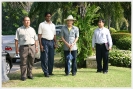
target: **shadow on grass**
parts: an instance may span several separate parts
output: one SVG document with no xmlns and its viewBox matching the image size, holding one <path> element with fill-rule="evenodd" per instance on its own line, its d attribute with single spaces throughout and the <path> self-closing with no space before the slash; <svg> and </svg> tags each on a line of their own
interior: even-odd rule
<svg viewBox="0 0 133 89">
<path fill-rule="evenodd" d="M 62 63 L 58 60 L 55 60 L 54 63 L 54 67 L 57 68 L 64 68 L 64 65 L 66 65 Z M 35 69 L 41 69 L 41 61 L 35 64 L 34 65 Z"/>
<path fill-rule="evenodd" d="M 20 80 L 20 78 L 21 74 L 18 72 L 14 72 L 16 73 L 9 73 L 8 76 L 10 79 L 11 80 Z"/>
</svg>

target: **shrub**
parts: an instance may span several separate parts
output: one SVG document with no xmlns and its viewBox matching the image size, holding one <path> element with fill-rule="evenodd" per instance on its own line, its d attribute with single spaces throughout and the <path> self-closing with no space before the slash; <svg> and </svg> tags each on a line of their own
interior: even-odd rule
<svg viewBox="0 0 133 89">
<path fill-rule="evenodd" d="M 110 29 L 109 29 L 111 34 L 117 32 L 115 29 L 116 28 L 110 27 Z M 104 26 L 107 28 L 108 28 L 108 26 Z"/>
<path fill-rule="evenodd" d="M 119 39 L 129 37 L 131 38 L 131 34 L 129 33 L 113 33 L 112 35 L 111 33 L 112 40 L 114 45 L 116 45 L 116 43 Z"/>
<path fill-rule="evenodd" d="M 109 29 L 111 34 L 117 32 L 114 28 L 110 27 L 110 29 Z"/>
<path fill-rule="evenodd" d="M 117 33 L 131 33 L 127 30 L 119 30 L 121 31 L 117 31 Z"/>
<path fill-rule="evenodd" d="M 109 63 L 113 66 L 126 67 L 131 67 L 131 51 L 125 50 L 112 50 L 111 52 L 110 50 L 109 57 Z"/>
<path fill-rule="evenodd" d="M 124 50 L 128 50 L 131 49 L 131 38 L 129 37 L 125 37 L 127 38 L 123 38 L 119 39 L 116 43 L 116 46 L 120 49 Z"/>
</svg>

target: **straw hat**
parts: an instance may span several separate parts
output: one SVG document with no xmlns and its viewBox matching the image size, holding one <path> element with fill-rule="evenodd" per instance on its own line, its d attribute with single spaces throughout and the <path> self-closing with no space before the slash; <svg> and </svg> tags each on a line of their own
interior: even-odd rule
<svg viewBox="0 0 133 89">
<path fill-rule="evenodd" d="M 74 19 L 72 15 L 69 15 L 66 20 L 65 18 L 64 21 L 71 20 L 77 20 L 75 19 Z"/>
</svg>

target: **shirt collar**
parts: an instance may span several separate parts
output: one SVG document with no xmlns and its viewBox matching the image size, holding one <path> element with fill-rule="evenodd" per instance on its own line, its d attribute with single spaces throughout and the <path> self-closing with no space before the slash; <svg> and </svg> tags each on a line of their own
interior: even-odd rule
<svg viewBox="0 0 133 89">
<path fill-rule="evenodd" d="M 25 27 L 23 24 L 23 28 L 28 29 L 26 28 L 30 28 L 30 25 L 29 27 Z"/>
<path fill-rule="evenodd" d="M 74 29 L 74 26 L 72 26 L 72 29 Z M 66 26 L 65 24 L 66 28 L 68 28 L 67 25 Z"/>
<path fill-rule="evenodd" d="M 48 24 L 47 20 L 46 22 L 45 20 L 44 23 Z M 49 23 L 52 24 L 52 21 Z"/>
<path fill-rule="evenodd" d="M 98 30 L 103 30 L 104 28 L 103 26 L 102 28 L 98 28 Z"/>
</svg>

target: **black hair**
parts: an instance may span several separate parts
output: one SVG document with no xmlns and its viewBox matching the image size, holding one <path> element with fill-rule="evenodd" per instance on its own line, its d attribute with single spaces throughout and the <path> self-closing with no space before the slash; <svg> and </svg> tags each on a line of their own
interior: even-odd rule
<svg viewBox="0 0 133 89">
<path fill-rule="evenodd" d="M 51 16 L 51 13 L 49 12 L 45 12 L 44 16 L 46 17 L 49 13 Z"/>
<path fill-rule="evenodd" d="M 105 20 L 103 19 L 99 19 L 98 22 L 101 21 L 104 23 L 105 23 Z"/>
<path fill-rule="evenodd" d="M 22 19 L 22 21 L 24 21 L 26 17 L 30 18 L 27 16 L 24 16 Z"/>
</svg>

